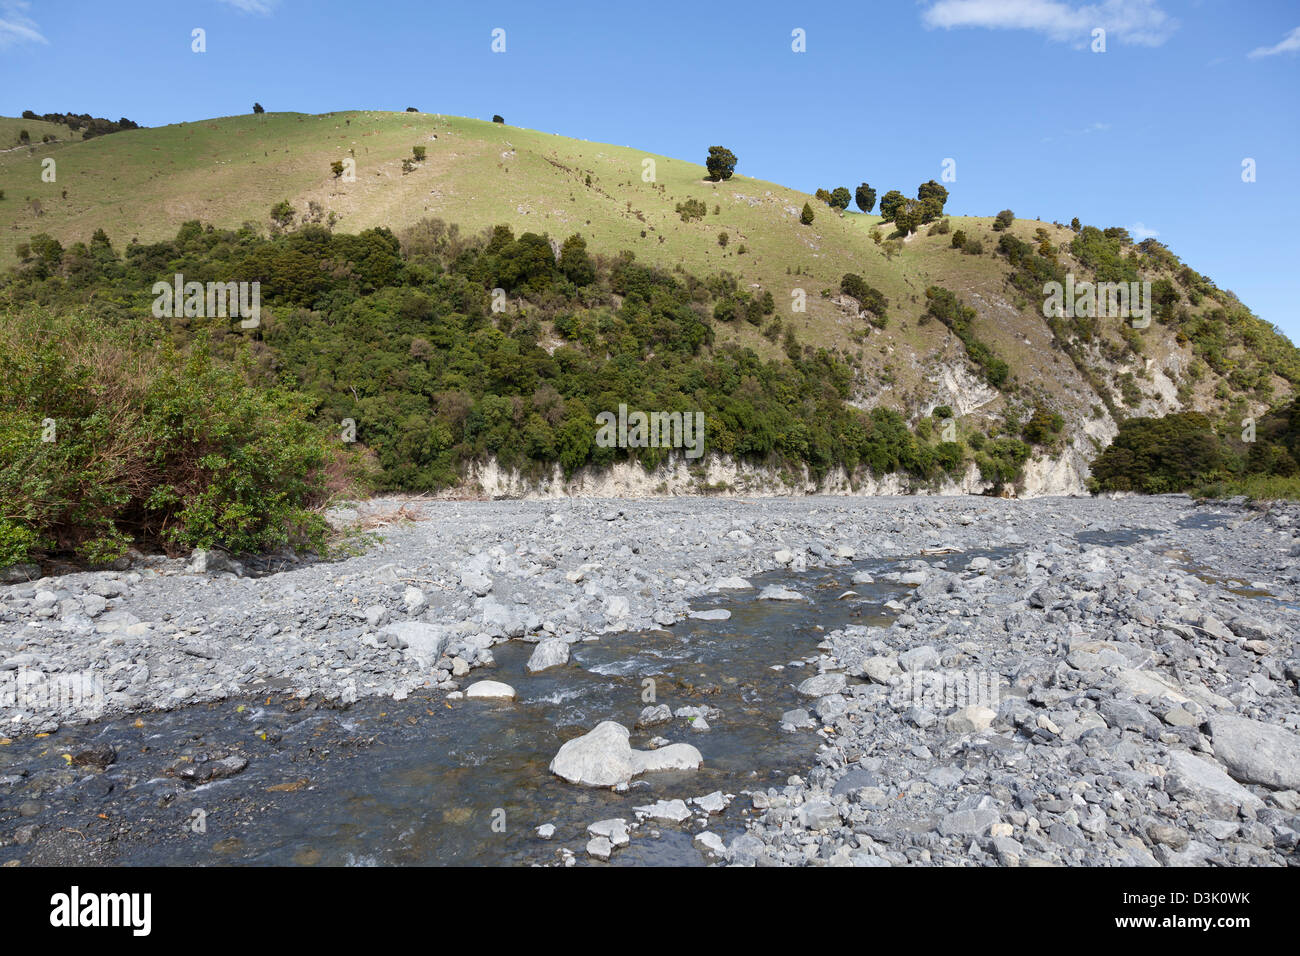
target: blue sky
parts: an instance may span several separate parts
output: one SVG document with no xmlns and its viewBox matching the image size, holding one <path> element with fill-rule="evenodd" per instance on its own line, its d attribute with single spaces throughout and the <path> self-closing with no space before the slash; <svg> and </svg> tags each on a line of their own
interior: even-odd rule
<svg viewBox="0 0 1300 956">
<path fill-rule="evenodd" d="M 1007 206 L 1023 217 L 1125 226 L 1137 236 L 1154 234 L 1184 260 L 1300 342 L 1300 4 L 1278 0 L 1094 0 L 879 0 L 875 3 L 562 3 L 436 3 L 425 0 L 30 0 L 0 0 L 0 114 L 72 110 L 155 125 L 248 111 L 256 99 L 269 110 L 405 109 L 489 118 L 499 112 L 512 124 L 702 161 L 708 145 L 724 143 L 740 157 L 738 172 L 806 190 L 869 182 L 881 192 L 939 178 L 944 158 L 957 160 L 948 211 L 988 216 Z M 191 53 L 191 30 L 206 30 L 207 53 Z M 505 29 L 505 53 L 491 52 L 493 29 Z M 1255 160 L 1256 182 L 1242 182 L 1242 162 Z M 806 53 L 791 50 L 794 29 L 805 31 Z M 1092 51 L 1097 27 L 1106 30 L 1106 52 Z"/>
</svg>

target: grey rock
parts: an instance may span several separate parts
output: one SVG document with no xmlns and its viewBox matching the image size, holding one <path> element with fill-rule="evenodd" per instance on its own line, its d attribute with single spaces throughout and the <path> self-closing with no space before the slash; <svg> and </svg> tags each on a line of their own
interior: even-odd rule
<svg viewBox="0 0 1300 956">
<path fill-rule="evenodd" d="M 557 638 L 547 638 L 537 644 L 526 665 L 527 671 L 535 673 L 553 667 L 561 666 L 569 662 L 569 646 L 566 642 Z"/>
<path fill-rule="evenodd" d="M 801 695 L 811 697 L 819 697 L 840 692 L 846 687 L 847 681 L 844 673 L 834 672 L 828 672 L 808 678 L 799 684 L 797 690 Z"/>
<path fill-rule="evenodd" d="M 1258 784 L 1279 790 L 1300 790 L 1300 736 L 1284 729 L 1245 718 L 1229 715 L 1216 715 L 1210 719 L 1210 729 L 1216 757 L 1227 767 L 1229 773 L 1239 781 Z"/>
<path fill-rule="evenodd" d="M 660 770 L 696 770 L 703 759 L 696 747 L 678 742 L 652 751 L 636 751 L 630 747 L 628 729 L 615 722 L 605 720 L 586 734 L 568 741 L 562 746 L 550 765 L 551 772 L 570 782 L 588 786 L 608 787 L 625 784 L 639 774 Z"/>
<path fill-rule="evenodd" d="M 1165 778 L 1165 790 L 1175 796 L 1183 795 L 1214 804 L 1224 804 L 1236 807 L 1258 807 L 1263 805 L 1261 800 L 1234 780 L 1218 765 L 1184 751 L 1172 751 L 1169 756 L 1169 771 Z"/>
</svg>

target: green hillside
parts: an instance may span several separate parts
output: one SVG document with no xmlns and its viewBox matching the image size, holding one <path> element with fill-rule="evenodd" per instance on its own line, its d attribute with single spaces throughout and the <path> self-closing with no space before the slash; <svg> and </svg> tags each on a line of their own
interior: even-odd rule
<svg viewBox="0 0 1300 956">
<path fill-rule="evenodd" d="M 0 263 L 17 264 L 16 247 L 41 232 L 69 246 L 101 227 L 116 246 L 169 239 L 189 219 L 232 229 L 249 222 L 266 231 L 271 207 L 286 198 L 297 213 L 295 225 L 310 215 L 351 234 L 382 225 L 400 231 L 431 216 L 473 233 L 501 223 L 559 240 L 580 232 L 594 252 L 635 251 L 638 261 L 705 277 L 725 271 L 774 295 L 782 329 L 740 321 L 717 324 L 715 347 L 735 341 L 770 359 L 784 354 L 779 333 L 791 329 L 803 346 L 830 348 L 855 370 L 855 405 L 897 407 L 913 420 L 938 404 L 990 420 L 1047 406 L 1065 415 L 1078 448 L 1107 441 L 1121 417 L 1191 408 L 1219 415 L 1260 414 L 1290 394 L 1300 371 L 1294 347 L 1158 244 L 1116 246 L 1115 259 L 1154 281 L 1164 278 L 1179 295 L 1160 320 L 1138 334 L 1117 320 L 1054 327 L 1042 317 L 1041 273 L 1047 268 L 1088 277 L 1098 265 L 1074 257 L 1070 227 L 1017 218 L 1005 234 L 993 231 L 993 218 L 951 216 L 946 235 L 929 225 L 904 240 L 888 240 L 894 227 L 874 215 L 843 214 L 803 193 L 742 175 L 714 184 L 698 163 L 483 121 L 427 114 L 359 111 L 319 115 L 269 114 L 228 117 L 0 153 L 0 230 L 12 240 L 0 245 Z M 1012 369 L 1008 383 L 990 393 L 949 327 L 928 319 L 926 289 L 947 288 L 977 312 L 976 336 Z M 857 273 L 889 302 L 885 328 L 873 327 L 855 301 L 839 295 L 843 275 Z M 997 251 L 1004 235 L 1030 248 L 1028 267 Z M 952 247 L 951 234 L 959 230 L 983 245 L 977 256 Z M 707 214 L 684 223 L 676 208 L 689 199 L 704 203 Z M 356 182 L 334 178 L 331 162 L 355 159 Z M 41 159 L 57 161 L 57 182 L 40 181 Z M 417 145 L 426 148 L 426 158 L 407 173 L 402 166 Z M 881 194 L 893 187 L 913 196 L 916 184 L 872 182 Z M 792 291 L 807 294 L 807 312 L 791 312 Z M 817 212 L 811 226 L 799 223 L 805 201 Z M 654 182 L 642 181 L 645 160 L 654 160 Z M 2 120 L 0 140 L 9 127 L 28 121 Z"/>
</svg>

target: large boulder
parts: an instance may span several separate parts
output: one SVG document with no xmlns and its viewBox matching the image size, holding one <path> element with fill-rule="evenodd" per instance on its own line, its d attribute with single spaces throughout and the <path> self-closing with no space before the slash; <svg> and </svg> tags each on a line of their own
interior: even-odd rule
<svg viewBox="0 0 1300 956">
<path fill-rule="evenodd" d="M 1261 807 L 1263 802 L 1248 790 L 1235 781 L 1218 765 L 1184 751 L 1174 751 L 1169 754 L 1169 770 L 1165 778 L 1165 791 L 1175 796 L 1187 796 L 1212 805 L 1238 807 L 1246 806 Z"/>
<path fill-rule="evenodd" d="M 629 743 L 630 730 L 611 720 L 599 724 L 588 733 L 568 741 L 559 750 L 550 765 L 551 772 L 571 783 L 588 786 L 611 787 L 627 784 L 632 778 L 642 773 L 660 770 L 695 770 L 703 760 L 697 748 L 687 744 L 677 743 L 652 751 L 635 751 Z"/>
<path fill-rule="evenodd" d="M 379 630 L 379 634 L 387 638 L 389 645 L 404 651 L 406 655 L 424 667 L 431 667 L 440 657 L 447 646 L 448 638 L 443 629 L 434 625 L 417 621 L 403 621 L 389 624 Z"/>
<path fill-rule="evenodd" d="M 837 672 L 828 672 L 809 677 L 799 684 L 797 690 L 802 695 L 810 697 L 820 697 L 841 692 L 845 689 L 847 682 L 844 674 Z"/>
<path fill-rule="evenodd" d="M 1276 790 L 1300 790 L 1300 736 L 1284 729 L 1234 715 L 1217 715 L 1210 719 L 1211 736 L 1216 756 L 1227 768 L 1232 777 L 1242 782 L 1260 784 Z"/>
<path fill-rule="evenodd" d="M 558 638 L 547 638 L 537 644 L 526 665 L 528 672 L 537 672 L 568 663 L 570 655 L 568 643 Z"/>
<path fill-rule="evenodd" d="M 481 609 L 483 628 L 494 637 L 519 638 L 526 632 L 526 623 L 522 616 L 511 608 L 491 598 L 486 598 Z"/>
<path fill-rule="evenodd" d="M 513 700 L 516 694 L 515 690 L 509 685 L 501 682 L 489 680 L 483 680 L 470 685 L 465 692 L 465 698 L 470 699 L 482 699 Z"/>
</svg>

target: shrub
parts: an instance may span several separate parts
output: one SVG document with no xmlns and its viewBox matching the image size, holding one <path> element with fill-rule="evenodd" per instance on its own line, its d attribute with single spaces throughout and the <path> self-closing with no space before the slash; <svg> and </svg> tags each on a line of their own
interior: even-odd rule
<svg viewBox="0 0 1300 956">
<path fill-rule="evenodd" d="M 273 206 L 270 212 L 270 218 L 275 225 L 281 228 L 285 228 L 292 223 L 295 214 L 295 210 L 287 200 L 283 200 Z"/>
<path fill-rule="evenodd" d="M 707 213 L 707 206 L 703 201 L 692 198 L 676 205 L 676 211 L 679 215 L 682 222 L 689 222 L 696 219 L 702 219 Z"/>
<path fill-rule="evenodd" d="M 1015 217 L 1013 212 L 1007 208 L 998 213 L 994 220 L 992 227 L 994 231 L 1005 231 L 1014 221 Z"/>
<path fill-rule="evenodd" d="M 996 388 L 1001 388 L 1009 379 L 1010 369 L 1006 362 L 996 356 L 990 347 L 976 337 L 973 330 L 973 323 L 978 317 L 976 310 L 964 305 L 956 295 L 947 289 L 931 286 L 924 292 L 928 303 L 927 313 L 945 324 L 962 342 L 970 358 L 981 371 L 988 382 Z"/>
<path fill-rule="evenodd" d="M 1052 412 L 1042 407 L 1038 407 L 1022 430 L 1022 435 L 1026 441 L 1036 445 L 1051 446 L 1055 444 L 1064 426 L 1064 419 L 1060 414 Z"/>
<path fill-rule="evenodd" d="M 805 225 L 809 225 L 813 223 L 815 216 L 814 212 L 811 206 L 806 202 L 803 207 L 800 218 L 800 222 Z"/>
<path fill-rule="evenodd" d="M 1071 252 L 1081 263 L 1095 272 L 1099 282 L 1137 281 L 1138 277 L 1136 268 L 1122 253 L 1122 239 L 1117 235 L 1108 235 L 1095 227 L 1085 226 L 1071 242 Z"/>
<path fill-rule="evenodd" d="M 217 363 L 200 341 L 188 357 L 158 342 L 151 327 L 106 328 L 89 319 L 36 313 L 0 316 L 0 497 L 7 505 L 0 528 L 0 564 L 17 562 L 34 549 L 70 552 L 89 562 L 111 561 L 135 541 L 179 548 L 220 546 L 239 553 L 286 546 L 323 548 L 326 525 L 314 508 L 327 498 L 327 474 L 342 452 L 307 420 L 308 402 L 280 387 L 260 388 L 249 383 L 249 369 Z"/>
<path fill-rule="evenodd" d="M 427 153 L 427 148 L 422 145 L 417 145 L 412 147 L 413 159 L 417 162 L 422 162 L 425 160 Z"/>
<path fill-rule="evenodd" d="M 863 309 L 882 319 L 887 317 L 888 300 L 880 291 L 868 285 L 861 276 L 854 274 L 847 274 L 842 277 L 841 286 L 841 291 L 857 300 Z"/>
</svg>

